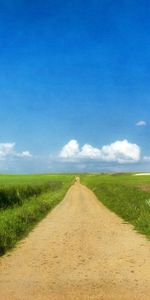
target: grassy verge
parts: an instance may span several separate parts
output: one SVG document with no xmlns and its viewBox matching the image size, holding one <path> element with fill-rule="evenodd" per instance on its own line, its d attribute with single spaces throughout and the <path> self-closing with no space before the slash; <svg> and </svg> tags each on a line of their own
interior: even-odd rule
<svg viewBox="0 0 150 300">
<path fill-rule="evenodd" d="M 50 191 L 54 191 L 62 187 L 62 181 L 49 181 L 51 182 L 46 182 L 39 184 L 26 184 L 22 185 L 6 186 L 0 186 L 0 209 L 4 209 L 18 205 L 22 205 L 24 201 L 33 196 L 38 196 L 45 192 Z"/>
<path fill-rule="evenodd" d="M 137 183 L 135 178 L 132 179 L 131 175 L 126 175 L 123 180 L 121 176 L 105 175 L 85 175 L 82 179 L 83 183 L 93 190 L 99 200 L 110 209 L 120 216 L 126 221 L 132 224 L 139 233 L 145 234 L 150 239 L 150 192 L 146 191 L 143 191 L 140 187 L 141 182 L 139 182 L 139 178 L 137 179 Z"/>
<path fill-rule="evenodd" d="M 14 247 L 18 241 L 29 233 L 29 232 L 35 225 L 38 222 L 53 208 L 62 200 L 64 196 L 72 181 L 73 176 L 66 176 L 65 175 L 61 177 L 62 182 L 60 186 L 60 184 L 53 185 L 53 189 L 48 192 L 44 193 L 40 193 L 39 195 L 35 194 L 34 196 L 30 197 L 26 200 L 25 198 L 20 204 L 9 208 L 0 210 L 0 255 L 3 255 L 8 250 Z"/>
</svg>

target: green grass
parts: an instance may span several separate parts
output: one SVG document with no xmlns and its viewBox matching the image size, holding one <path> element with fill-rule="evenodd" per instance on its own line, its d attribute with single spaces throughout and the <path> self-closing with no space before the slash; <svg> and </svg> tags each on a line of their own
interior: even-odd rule
<svg viewBox="0 0 150 300">
<path fill-rule="evenodd" d="M 38 196 L 42 194 L 44 192 L 50 191 L 54 191 L 62 187 L 62 182 L 60 181 L 49 181 L 51 182 L 46 182 L 39 184 L 34 185 L 32 184 L 17 185 L 11 186 L 1 186 L 0 189 L 0 209 L 4 209 L 18 205 L 22 205 L 24 201 L 33 196 Z"/>
<path fill-rule="evenodd" d="M 18 175 L 0 174 L 0 186 L 7 186 L 22 185 L 28 184 L 31 185 L 35 185 L 43 183 L 46 183 L 50 181 L 62 181 L 62 179 L 65 180 L 71 176 L 73 176 L 74 175 L 64 174 L 41 174 L 21 175 L 23 174 Z"/>
<path fill-rule="evenodd" d="M 63 181 L 67 179 L 69 175 L 65 175 L 61 174 L 57 175 L 56 174 L 52 175 L 46 175 L 0 175 L 0 209 L 4 209 L 16 205 L 22 205 L 24 201 L 28 199 L 28 198 L 36 195 L 37 196 L 47 191 L 52 191 L 62 187 L 63 183 Z"/>
<path fill-rule="evenodd" d="M 8 250 L 14 247 L 18 241 L 29 233 L 29 232 L 35 225 L 38 222 L 56 205 L 62 200 L 67 190 L 73 181 L 74 175 L 61 175 L 39 175 L 39 178 L 37 175 L 33 176 L 15 176 L 17 175 L 4 176 L 6 180 L 2 182 L 2 187 L 0 182 L 0 192 L 2 191 L 5 192 L 6 199 L 1 197 L 3 203 L 3 209 L 0 209 L 0 255 L 3 255 Z M 18 201 L 16 191 L 19 192 L 20 201 Z M 8 203 L 5 206 L 5 200 Z"/>
<path fill-rule="evenodd" d="M 3 255 L 8 250 L 14 247 L 19 240 L 28 234 L 33 227 L 56 205 L 62 200 L 67 190 L 73 181 L 75 176 L 72 174 L 44 174 L 42 175 L 0 175 L 0 255 Z M 91 188 L 97 196 L 100 201 L 110 209 L 123 218 L 127 222 L 133 224 L 136 230 L 150 238 L 150 176 L 133 176 L 133 174 L 80 174 L 81 182 Z M 142 190 L 146 188 L 147 191 Z"/>
<path fill-rule="evenodd" d="M 96 195 L 99 200 L 106 206 L 120 216 L 126 221 L 132 224 L 139 233 L 145 234 L 150 239 L 150 176 L 134 176 L 131 174 L 107 174 L 101 175 L 96 174 L 90 175 L 81 175 L 82 182 L 90 188 Z M 145 184 L 149 191 L 144 191 L 143 188 Z"/>
</svg>

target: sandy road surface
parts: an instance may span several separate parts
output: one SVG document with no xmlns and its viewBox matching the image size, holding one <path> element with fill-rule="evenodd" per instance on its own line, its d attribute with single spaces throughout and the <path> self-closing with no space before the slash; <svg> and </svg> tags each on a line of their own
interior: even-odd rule
<svg viewBox="0 0 150 300">
<path fill-rule="evenodd" d="M 122 220 L 98 202 L 92 192 L 78 182 L 69 189 L 64 199 L 34 230 L 24 241 L 20 243 L 16 249 L 8 255 L 0 259 L 0 300 L 48 300 L 99 300 L 101 299 L 108 300 L 112 299 L 117 300 L 150 300 L 150 242 L 140 235 L 133 231 L 132 227 L 128 224 L 124 224 Z"/>
</svg>

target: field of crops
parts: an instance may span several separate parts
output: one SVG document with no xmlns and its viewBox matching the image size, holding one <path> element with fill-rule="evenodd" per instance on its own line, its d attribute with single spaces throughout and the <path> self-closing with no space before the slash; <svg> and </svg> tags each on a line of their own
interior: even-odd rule
<svg viewBox="0 0 150 300">
<path fill-rule="evenodd" d="M 61 174 L 57 175 L 46 175 L 0 175 L 0 255 L 5 253 L 9 249 L 15 246 L 16 242 L 19 240 L 29 232 L 37 222 L 41 220 L 57 203 L 62 200 L 67 190 L 73 181 L 74 175 L 65 175 Z"/>
<path fill-rule="evenodd" d="M 110 209 L 122 217 L 125 221 L 130 223 L 134 226 L 137 231 L 145 235 L 150 239 L 150 176 L 136 176 L 133 174 L 91 174 L 87 175 L 82 175 L 81 178 L 83 183 L 93 190 L 93 191 L 101 202 Z"/>
</svg>

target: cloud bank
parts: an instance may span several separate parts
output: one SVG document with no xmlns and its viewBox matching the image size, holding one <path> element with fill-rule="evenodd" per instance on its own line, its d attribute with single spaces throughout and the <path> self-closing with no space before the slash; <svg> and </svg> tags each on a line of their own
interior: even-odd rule
<svg viewBox="0 0 150 300">
<path fill-rule="evenodd" d="M 32 157 L 32 155 L 28 150 L 20 152 L 17 152 L 15 148 L 15 144 L 14 142 L 12 143 L 0 143 L 0 160 L 5 160 L 9 158 L 20 158 L 18 157 L 23 158 L 27 158 Z"/>
<path fill-rule="evenodd" d="M 62 149 L 59 154 L 59 157 L 64 160 L 67 161 L 90 160 L 94 160 L 106 162 L 116 162 L 121 164 L 122 163 L 131 163 L 138 162 L 140 159 L 140 152 L 141 154 L 140 148 L 137 144 L 133 144 L 129 142 L 125 139 L 126 140 L 116 141 L 108 145 L 105 145 L 100 148 L 96 148 L 89 144 L 86 144 L 81 147 L 80 146 L 78 142 L 78 141 L 73 139 L 68 142 Z"/>
</svg>

